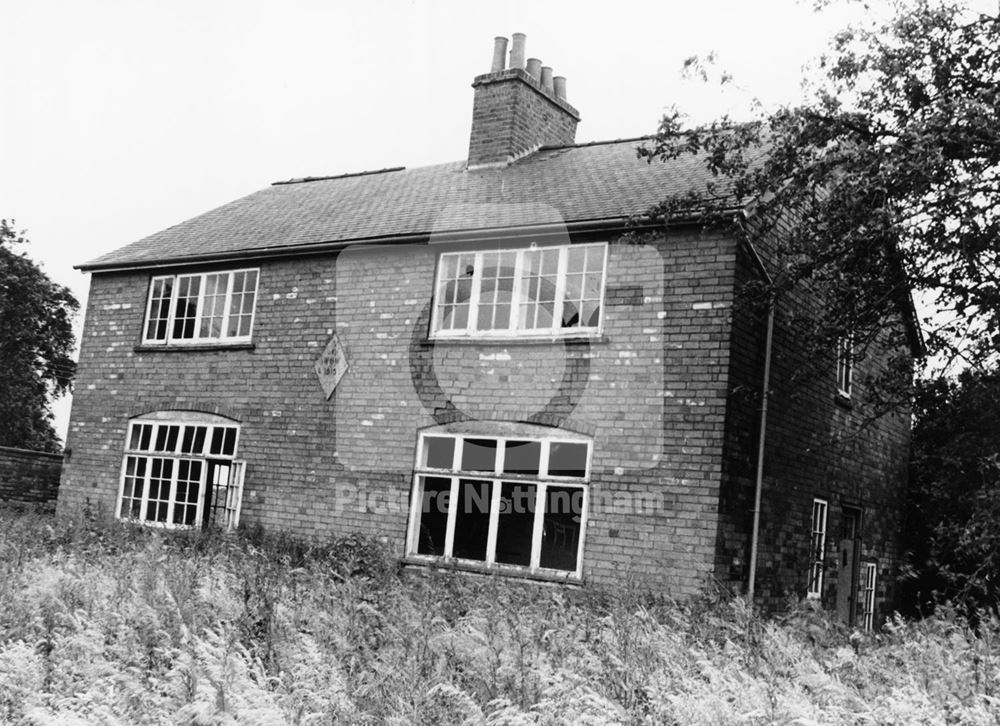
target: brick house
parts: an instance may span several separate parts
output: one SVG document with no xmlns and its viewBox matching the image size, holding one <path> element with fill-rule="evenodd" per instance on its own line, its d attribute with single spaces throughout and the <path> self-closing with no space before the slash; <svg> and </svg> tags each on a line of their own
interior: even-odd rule
<svg viewBox="0 0 1000 726">
<path fill-rule="evenodd" d="M 615 583 L 626 577 L 679 596 L 695 593 L 714 580 L 741 591 L 748 577 L 760 426 L 759 404 L 766 356 L 773 366 L 762 472 L 756 592 L 774 602 L 789 594 L 816 597 L 862 623 L 891 595 L 908 448 L 908 417 L 884 416 L 860 439 L 851 403 L 868 362 L 831 353 L 828 372 L 803 393 L 785 384 L 797 364 L 795 339 L 780 308 L 775 315 L 772 352 L 767 357 L 764 322 L 733 314 L 737 285 L 765 272 L 753 242 L 719 228 L 680 224 L 627 237 L 630 221 L 669 194 L 704 188 L 707 172 L 695 157 L 650 165 L 636 158 L 637 139 L 574 144 L 579 113 L 566 100 L 565 81 L 524 54 L 524 37 L 516 34 L 507 67 L 506 39 L 497 39 L 491 73 L 476 77 L 468 159 L 448 164 L 284 181 L 82 265 L 92 276 L 59 504 L 60 512 L 88 509 L 166 527 L 254 524 L 312 538 L 365 532 L 391 542 L 405 562 L 571 582 Z"/>
</svg>

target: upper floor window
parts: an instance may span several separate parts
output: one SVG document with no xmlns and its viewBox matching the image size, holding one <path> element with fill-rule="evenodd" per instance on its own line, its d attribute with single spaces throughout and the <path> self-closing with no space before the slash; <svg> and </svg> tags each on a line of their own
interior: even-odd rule
<svg viewBox="0 0 1000 726">
<path fill-rule="evenodd" d="M 202 342 L 250 342 L 258 281 L 258 269 L 239 270 L 153 277 L 151 281 L 143 339 L 147 343 L 167 343 L 186 344 Z"/>
<path fill-rule="evenodd" d="M 854 359 L 853 340 L 853 336 L 847 336 L 839 339 L 837 343 L 837 379 L 838 393 L 846 397 L 850 397 L 852 392 Z"/>
<path fill-rule="evenodd" d="M 439 338 L 477 336 L 507 337 L 514 336 L 563 336 L 597 333 L 601 330 L 607 243 L 534 247 L 491 251 L 466 251 L 441 254 L 437 271 L 432 328 L 432 335 Z"/>
<path fill-rule="evenodd" d="M 239 426 L 218 416 L 186 412 L 159 412 L 130 422 L 126 440 L 117 511 L 118 518 L 171 527 L 196 527 L 214 524 L 233 529 L 238 523 L 242 494 L 244 463 L 236 460 Z"/>
<path fill-rule="evenodd" d="M 583 534 L 585 530 L 591 441 L 561 432 L 553 438 L 536 437 L 525 431 L 502 437 L 425 431 L 419 439 L 407 551 L 410 555 L 490 566 L 495 565 L 532 573 L 548 573 L 579 578 L 582 573 Z"/>
</svg>

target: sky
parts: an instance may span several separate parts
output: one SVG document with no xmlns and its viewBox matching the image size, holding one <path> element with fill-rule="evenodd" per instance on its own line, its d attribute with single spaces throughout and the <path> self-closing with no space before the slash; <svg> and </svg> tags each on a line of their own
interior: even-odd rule
<svg viewBox="0 0 1000 726">
<path fill-rule="evenodd" d="M 857 3 L 816 12 L 811 1 L 761 0 L 566 2 L 548 0 L 473 2 L 417 0 L 338 2 L 331 0 L 0 0 L 0 27 L 4 28 L 0 74 L 0 217 L 14 220 L 32 242 L 25 250 L 56 281 L 70 287 L 84 306 L 90 278 L 72 267 L 280 180 L 401 166 L 412 167 L 466 158 L 475 76 L 490 70 L 494 36 L 525 32 L 527 52 L 567 78 L 568 99 L 581 113 L 577 142 L 631 137 L 652 133 L 664 112 L 675 105 L 697 123 L 725 114 L 746 118 L 753 98 L 770 108 L 798 100 L 803 67 L 822 53 L 833 33 L 863 11 Z M 712 53 L 736 81 L 726 88 L 682 77 L 683 60 Z M 67 397 L 55 404 L 57 430 L 65 436 L 70 402 Z"/>
</svg>

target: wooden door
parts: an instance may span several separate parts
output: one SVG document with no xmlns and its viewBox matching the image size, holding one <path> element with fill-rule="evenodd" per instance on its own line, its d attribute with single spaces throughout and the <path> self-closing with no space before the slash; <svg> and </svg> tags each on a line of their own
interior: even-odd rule
<svg viewBox="0 0 1000 726">
<path fill-rule="evenodd" d="M 842 522 L 838 553 L 838 577 L 836 593 L 836 609 L 838 618 L 849 625 L 854 625 L 857 617 L 857 606 L 858 582 L 861 547 L 861 513 L 858 509 L 845 507 L 842 512 Z"/>
</svg>

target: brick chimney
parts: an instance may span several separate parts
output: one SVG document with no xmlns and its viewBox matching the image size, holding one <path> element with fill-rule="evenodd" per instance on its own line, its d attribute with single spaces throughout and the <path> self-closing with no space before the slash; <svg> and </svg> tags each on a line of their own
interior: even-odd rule
<svg viewBox="0 0 1000 726">
<path fill-rule="evenodd" d="M 477 76 L 472 85 L 475 90 L 473 113 L 467 168 L 504 165 L 544 145 L 566 145 L 574 143 L 576 127 L 580 119 L 579 112 L 566 101 L 566 79 L 552 76 L 552 70 L 535 58 L 525 59 L 525 35 L 516 32 L 512 38 L 509 68 L 506 63 L 507 37 L 495 38 L 493 61 L 490 73 Z"/>
</svg>

